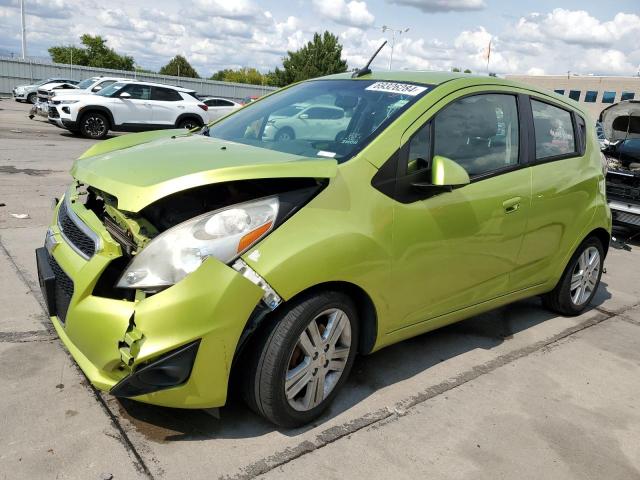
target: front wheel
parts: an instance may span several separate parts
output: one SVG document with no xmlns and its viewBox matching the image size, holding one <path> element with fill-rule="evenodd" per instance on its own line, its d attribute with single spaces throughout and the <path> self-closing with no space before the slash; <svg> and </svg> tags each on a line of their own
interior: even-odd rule
<svg viewBox="0 0 640 480">
<path fill-rule="evenodd" d="M 37 96 L 37 94 L 35 93 L 29 93 L 27 97 L 27 102 L 32 104 L 36 104 Z"/>
<path fill-rule="evenodd" d="M 310 422 L 320 416 L 333 399 L 349 374 L 357 351 L 358 329 L 357 313 L 352 301 L 341 292 L 325 292 L 307 296 L 288 306 L 284 305 L 281 314 L 271 321 L 270 329 L 256 346 L 249 364 L 249 373 L 245 377 L 244 396 L 250 406 L 275 424 L 285 427 L 297 427 Z"/>
<path fill-rule="evenodd" d="M 578 315 L 584 311 L 593 298 L 598 288 L 603 269 L 604 253 L 601 241 L 595 237 L 589 237 L 580 245 L 572 257 L 561 278 L 554 290 L 543 296 L 543 301 L 546 307 L 553 311 L 562 315 L 571 316 Z"/>
<path fill-rule="evenodd" d="M 97 113 L 89 113 L 84 116 L 81 121 L 80 130 L 81 133 L 84 137 L 92 139 L 103 139 L 108 133 L 109 124 L 107 119 L 103 114 L 95 112 Z"/>
</svg>

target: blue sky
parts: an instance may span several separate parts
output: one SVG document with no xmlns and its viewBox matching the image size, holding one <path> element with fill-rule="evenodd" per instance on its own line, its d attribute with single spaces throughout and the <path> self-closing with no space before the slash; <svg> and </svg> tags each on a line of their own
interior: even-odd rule
<svg viewBox="0 0 640 480">
<path fill-rule="evenodd" d="M 84 32 L 103 35 L 120 52 L 132 55 L 141 67 L 157 69 L 175 54 L 184 54 L 204 76 L 222 68 L 253 66 L 265 71 L 278 65 L 287 50 L 299 48 L 317 31 L 329 30 L 340 36 L 350 67 L 361 65 L 383 39 L 392 38 L 380 30 L 383 25 L 410 30 L 397 37 L 393 69 L 432 69 L 469 68 L 477 72 L 486 71 L 486 51 L 488 43 L 493 43 L 490 70 L 499 73 L 527 73 L 548 74 L 572 72 L 586 74 L 636 74 L 640 64 L 640 5 L 637 0 L 612 2 L 562 1 L 521 2 L 490 0 L 291 0 L 287 2 L 270 0 L 138 0 L 134 2 L 119 0 L 26 0 L 30 55 L 47 56 L 47 46 L 74 43 Z M 0 53 L 20 52 L 19 0 L 0 0 Z M 380 54 L 373 68 L 387 68 L 390 48 Z"/>
</svg>

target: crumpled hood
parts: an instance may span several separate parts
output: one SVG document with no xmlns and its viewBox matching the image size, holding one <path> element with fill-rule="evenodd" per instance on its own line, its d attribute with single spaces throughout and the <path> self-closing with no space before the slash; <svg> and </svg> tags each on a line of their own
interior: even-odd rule
<svg viewBox="0 0 640 480">
<path fill-rule="evenodd" d="M 332 159 L 311 159 L 281 152 L 225 141 L 199 135 L 185 135 L 183 129 L 122 136 L 96 145 L 76 161 L 71 172 L 76 179 L 116 197 L 118 201 L 118 208 L 125 211 L 136 212 L 159 199 L 176 192 L 204 185 L 235 180 L 297 177 L 330 178 L 336 175 L 337 161 Z"/>
</svg>

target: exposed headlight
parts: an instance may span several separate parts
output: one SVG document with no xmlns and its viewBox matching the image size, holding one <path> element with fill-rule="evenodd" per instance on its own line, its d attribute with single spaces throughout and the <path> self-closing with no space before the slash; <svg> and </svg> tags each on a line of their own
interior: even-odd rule
<svg viewBox="0 0 640 480">
<path fill-rule="evenodd" d="M 201 215 L 178 225 L 164 232 L 155 238 L 139 253 L 135 256 L 118 282 L 117 288 L 155 288 L 173 285 L 198 268 L 207 257 L 212 256 L 225 263 L 229 263 L 253 245 L 261 238 L 274 228 L 280 205 L 277 196 L 262 199 L 235 205 Z"/>
</svg>

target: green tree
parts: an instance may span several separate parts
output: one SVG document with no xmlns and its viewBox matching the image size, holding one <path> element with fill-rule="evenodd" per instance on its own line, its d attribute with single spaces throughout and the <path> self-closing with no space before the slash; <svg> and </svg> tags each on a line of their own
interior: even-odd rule
<svg viewBox="0 0 640 480">
<path fill-rule="evenodd" d="M 229 69 L 223 69 L 213 74 L 210 79 L 213 80 L 260 85 L 270 85 L 272 80 L 269 74 L 263 74 L 255 68 L 244 67 L 237 70 Z"/>
<path fill-rule="evenodd" d="M 467 69 L 464 70 L 464 73 L 469 74 L 473 73 L 472 72 L 471 70 L 467 68 Z"/>
<path fill-rule="evenodd" d="M 133 57 L 126 55 L 120 55 L 106 45 L 107 40 L 99 36 L 93 36 L 88 34 L 84 34 L 80 37 L 83 47 L 67 46 L 58 46 L 50 47 L 48 51 L 53 62 L 58 63 L 72 64 L 102 68 L 107 68 L 132 71 L 134 70 L 134 61 Z"/>
<path fill-rule="evenodd" d="M 460 68 L 456 67 L 453 67 L 451 70 L 452 72 L 457 73 L 461 71 Z"/>
<path fill-rule="evenodd" d="M 313 40 L 295 52 L 289 51 L 283 59 L 283 69 L 277 68 L 268 75 L 277 86 L 285 86 L 291 83 L 330 74 L 347 72 L 347 63 L 342 57 L 342 46 L 335 35 L 326 31 L 321 35 L 315 32 Z"/>
<path fill-rule="evenodd" d="M 196 70 L 192 67 L 184 56 L 180 55 L 176 55 L 164 66 L 159 70 L 159 74 L 183 77 L 196 78 L 200 78 L 200 77 Z"/>
</svg>

